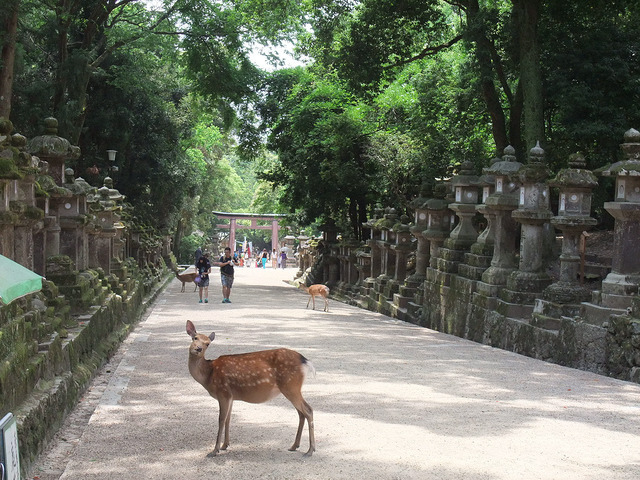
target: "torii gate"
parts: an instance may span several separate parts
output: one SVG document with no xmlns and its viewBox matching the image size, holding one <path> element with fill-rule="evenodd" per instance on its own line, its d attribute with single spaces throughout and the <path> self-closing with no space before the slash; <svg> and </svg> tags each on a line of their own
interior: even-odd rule
<svg viewBox="0 0 640 480">
<path fill-rule="evenodd" d="M 279 247 L 278 243 L 280 226 L 278 220 L 278 218 L 287 216 L 283 214 L 259 214 L 218 212 L 214 211 L 213 214 L 222 219 L 229 219 L 229 224 L 218 224 L 217 227 L 225 229 L 229 227 L 229 245 L 235 252 L 236 238 L 236 229 L 272 229 L 272 249 L 278 251 Z M 237 220 L 250 220 L 250 225 L 237 224 Z M 257 221 L 271 221 L 271 225 L 258 225 Z"/>
</svg>

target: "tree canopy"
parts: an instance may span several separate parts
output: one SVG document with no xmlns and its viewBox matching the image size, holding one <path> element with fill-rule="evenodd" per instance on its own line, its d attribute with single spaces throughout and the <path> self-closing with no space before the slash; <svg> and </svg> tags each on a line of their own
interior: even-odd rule
<svg viewBox="0 0 640 480">
<path fill-rule="evenodd" d="M 640 63 L 640 5 L 625 1 L 584 0 L 578 3 L 531 0 L 359 0 L 223 0 L 215 2 L 172 0 L 154 4 L 133 0 L 8 0 L 0 5 L 0 116 L 10 117 L 18 131 L 28 136 L 38 135 L 43 118 L 54 115 L 60 121 L 60 134 L 81 147 L 82 155 L 72 166 L 95 185 L 110 174 L 133 207 L 136 221 L 174 235 L 176 251 L 181 241 L 194 232 L 205 237 L 216 234 L 210 212 L 224 210 L 287 213 L 300 229 L 314 229 L 323 222 L 333 221 L 344 236 L 363 239 L 362 225 L 377 203 L 407 212 L 423 185 L 452 174 L 465 159 L 473 161 L 478 170 L 510 144 L 522 160 L 537 140 L 545 147 L 553 169 L 564 167 L 569 154 L 581 150 L 592 168 L 615 159 L 623 131 L 640 124 Z M 288 44 L 305 62 L 294 68 L 279 68 L 277 54 Z M 257 51 L 268 51 L 272 67 L 254 65 Z M 115 165 L 106 161 L 106 149 L 118 150 Z"/>
</svg>

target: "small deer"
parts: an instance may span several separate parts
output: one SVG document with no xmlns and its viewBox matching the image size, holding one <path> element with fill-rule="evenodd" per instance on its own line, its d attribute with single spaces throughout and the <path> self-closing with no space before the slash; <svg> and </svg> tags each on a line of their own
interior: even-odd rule
<svg viewBox="0 0 640 480">
<path fill-rule="evenodd" d="M 198 275 L 198 273 L 197 272 L 185 273 L 179 273 L 176 269 L 175 273 L 176 277 L 182 282 L 182 285 L 181 292 L 185 292 L 185 284 L 188 283 L 194 282 L 195 285 L 194 292 L 197 290 L 198 285 L 195 281 L 195 279 Z"/>
<path fill-rule="evenodd" d="M 323 297 L 324 301 L 324 311 L 328 313 L 328 298 L 330 291 L 329 287 L 325 285 L 321 284 L 314 284 L 307 287 L 303 284 L 301 284 L 301 288 L 310 295 L 306 308 L 308 308 L 310 302 L 314 302 L 313 303 L 312 309 L 315 310 L 315 297 L 319 296 Z"/>
<path fill-rule="evenodd" d="M 313 411 L 310 405 L 302 397 L 301 388 L 307 372 L 315 372 L 312 364 L 303 356 L 297 352 L 285 348 L 232 355 L 224 355 L 212 360 L 205 359 L 205 352 L 215 337 L 215 332 L 208 335 L 198 334 L 193 323 L 188 320 L 186 324 L 186 330 L 193 340 L 189 348 L 188 366 L 192 377 L 206 389 L 212 397 L 218 400 L 219 406 L 218 430 L 215 448 L 209 455 L 214 456 L 229 446 L 229 426 L 233 401 L 238 400 L 253 403 L 263 403 L 274 398 L 281 392 L 293 405 L 299 414 L 299 424 L 295 439 L 290 451 L 295 451 L 299 447 L 305 420 L 308 422 L 310 447 L 304 456 L 311 456 L 315 449 Z M 222 432 L 224 431 L 224 442 L 221 446 Z"/>
</svg>

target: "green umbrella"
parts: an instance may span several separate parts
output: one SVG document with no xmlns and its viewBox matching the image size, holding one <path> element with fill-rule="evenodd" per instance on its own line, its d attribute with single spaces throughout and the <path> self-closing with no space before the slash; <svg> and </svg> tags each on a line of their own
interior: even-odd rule
<svg viewBox="0 0 640 480">
<path fill-rule="evenodd" d="M 0 255 L 0 302 L 4 304 L 9 304 L 14 300 L 21 297 L 41 290 L 43 277 L 4 256 Z"/>
</svg>

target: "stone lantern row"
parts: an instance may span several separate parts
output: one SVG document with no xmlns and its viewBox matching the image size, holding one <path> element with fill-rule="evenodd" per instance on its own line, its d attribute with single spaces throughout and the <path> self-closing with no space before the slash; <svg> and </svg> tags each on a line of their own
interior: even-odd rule
<svg viewBox="0 0 640 480">
<path fill-rule="evenodd" d="M 384 303 L 392 302 L 398 307 L 398 299 L 413 298 L 420 305 L 424 300 L 420 286 L 424 282 L 447 287 L 455 275 L 458 288 L 462 279 L 467 279 L 478 294 L 495 298 L 521 314 L 525 304 L 527 313 L 544 312 L 547 305 L 567 304 L 572 306 L 559 314 L 573 316 L 582 313 L 590 298 L 602 308 L 627 309 L 640 284 L 640 257 L 637 253 L 637 240 L 640 236 L 640 133 L 632 129 L 625 133 L 625 141 L 621 146 L 625 159 L 599 170 L 600 175 L 616 177 L 616 199 L 605 204 L 605 209 L 616 219 L 612 271 L 602 283 L 602 291 L 594 296 L 580 285 L 578 278 L 580 256 L 579 247 L 581 235 L 597 223 L 590 215 L 592 191 L 598 185 L 594 173 L 586 169 L 585 159 L 579 154 L 572 155 L 566 168 L 550 179 L 544 151 L 538 144 L 531 150 L 526 164 L 517 163 L 514 148 L 507 146 L 502 157 L 493 159 L 481 176 L 475 175 L 470 162 L 462 163 L 460 174 L 453 177 L 449 186 L 438 184 L 431 192 L 425 187 L 413 204 L 415 215 L 411 225 L 407 218 L 399 218 L 394 209 L 376 209 L 373 218 L 362 226 L 371 230 L 368 251 L 358 251 L 350 257 L 342 252 L 343 261 L 357 263 L 355 275 L 346 262 L 341 268 L 340 280 L 351 284 L 355 276 L 369 307 L 384 312 Z M 556 228 L 562 233 L 559 276 L 555 284 L 547 273 L 545 254 L 554 249 Z M 414 248 L 416 253 L 415 273 L 406 278 L 406 259 Z M 557 216 L 550 210 L 550 187 L 557 188 L 559 195 Z M 343 272 L 348 272 L 348 281 L 344 277 Z"/>
<path fill-rule="evenodd" d="M 45 122 L 45 134 L 34 138 L 28 142 L 19 134 L 11 134 L 13 127 L 9 121 L 0 119 L 0 156 L 14 165 L 15 174 L 3 175 L 0 179 L 0 253 L 44 276 L 50 276 L 53 266 L 47 265 L 48 259 L 61 255 L 68 256 L 77 270 L 101 267 L 107 275 L 120 272 L 124 258 L 124 227 L 120 218 L 124 197 L 115 189 L 111 178 L 105 178 L 103 187 L 96 189 L 80 177 L 76 178 L 73 170 L 65 167 L 67 160 L 79 158 L 80 150 L 58 135 L 56 118 L 47 118 Z"/>
</svg>

